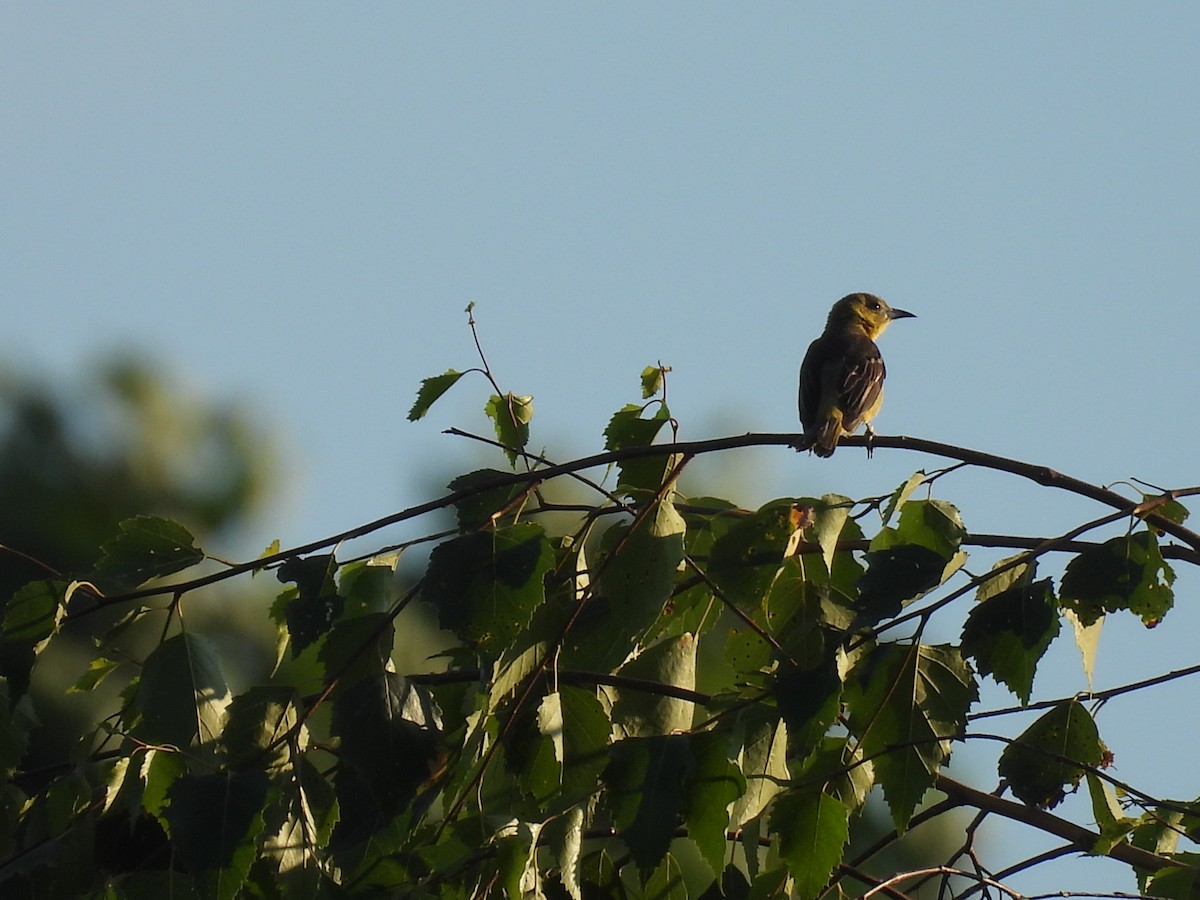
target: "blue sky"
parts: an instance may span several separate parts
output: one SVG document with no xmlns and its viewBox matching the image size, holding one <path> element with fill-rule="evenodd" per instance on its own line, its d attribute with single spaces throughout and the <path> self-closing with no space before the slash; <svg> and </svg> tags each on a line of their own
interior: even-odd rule
<svg viewBox="0 0 1200 900">
<path fill-rule="evenodd" d="M 1195 338 L 1200 331 L 1200 125 L 1196 97 L 1200 7 L 1186 3 L 832 4 L 108 4 L 7 4 L 0 16 L 0 266 L 4 311 L 0 360 L 54 378 L 72 378 L 108 349 L 133 346 L 155 355 L 205 396 L 242 399 L 282 432 L 288 473 L 278 500 L 233 555 L 250 556 L 274 536 L 287 545 L 322 537 L 427 498 L 431 482 L 477 463 L 478 449 L 439 433 L 451 424 L 483 432 L 484 382 L 463 382 L 420 424 L 404 421 L 420 378 L 476 363 L 463 309 L 472 300 L 489 360 L 504 387 L 535 396 L 534 442 L 560 459 L 599 450 L 608 414 L 636 397 L 640 368 L 660 360 L 672 366 L 669 397 L 685 438 L 796 429 L 795 370 L 834 299 L 867 289 L 920 316 L 897 324 L 881 341 L 891 371 L 879 431 L 930 437 L 1051 466 L 1098 483 L 1137 477 L 1168 487 L 1198 483 Z M 881 494 L 933 460 L 909 454 L 841 452 L 826 462 L 773 449 L 704 464 L 746 505 L 780 495 Z M 991 474 L 964 474 L 940 487 L 974 530 L 1053 534 L 1104 511 Z M 1096 679 L 1101 687 L 1193 662 L 1196 611 L 1180 608 L 1155 633 L 1118 625 L 1106 632 Z M 1122 777 L 1153 789 L 1200 795 L 1184 773 L 1163 777 L 1163 750 L 1135 739 L 1177 708 L 1163 688 L 1163 707 L 1147 694 L 1104 711 Z M 1086 686 L 1065 636 L 1044 682 L 1068 693 Z M 1063 887 L 1104 886 L 1105 863 L 1073 862 L 1060 869 Z"/>
</svg>

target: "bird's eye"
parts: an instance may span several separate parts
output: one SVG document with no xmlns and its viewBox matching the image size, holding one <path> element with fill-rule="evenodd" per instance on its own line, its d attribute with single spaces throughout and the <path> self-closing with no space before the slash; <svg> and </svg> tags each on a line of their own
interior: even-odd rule
<svg viewBox="0 0 1200 900">
<path fill-rule="evenodd" d="M 868 307 L 873 310 L 876 310 L 880 309 L 880 303 L 877 299 L 872 299 L 868 301 Z"/>
</svg>

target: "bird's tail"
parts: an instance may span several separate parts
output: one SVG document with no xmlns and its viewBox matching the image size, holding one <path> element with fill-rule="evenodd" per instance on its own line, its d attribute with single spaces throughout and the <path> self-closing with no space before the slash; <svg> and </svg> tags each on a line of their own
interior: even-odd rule
<svg viewBox="0 0 1200 900">
<path fill-rule="evenodd" d="M 832 456 L 842 433 L 842 427 L 841 416 L 836 413 L 824 417 L 812 437 L 810 448 L 817 456 L 825 458 Z"/>
</svg>

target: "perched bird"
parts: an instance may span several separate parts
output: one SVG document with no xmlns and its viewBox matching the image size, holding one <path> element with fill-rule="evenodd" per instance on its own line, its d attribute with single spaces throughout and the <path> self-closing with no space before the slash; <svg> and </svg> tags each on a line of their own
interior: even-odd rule
<svg viewBox="0 0 1200 900">
<path fill-rule="evenodd" d="M 874 433 L 869 423 L 882 405 L 885 364 L 875 342 L 894 318 L 915 317 L 909 312 L 892 308 L 880 298 L 868 293 L 852 293 L 837 301 L 830 311 L 824 333 L 810 345 L 800 368 L 799 412 L 805 435 L 797 449 L 810 449 L 820 457 L 831 457 L 841 436 L 851 434 L 865 424 L 869 439 Z"/>
</svg>

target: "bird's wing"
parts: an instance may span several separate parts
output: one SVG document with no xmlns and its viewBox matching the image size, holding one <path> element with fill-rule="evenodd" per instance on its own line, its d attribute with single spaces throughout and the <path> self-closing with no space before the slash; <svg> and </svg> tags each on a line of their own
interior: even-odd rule
<svg viewBox="0 0 1200 900">
<path fill-rule="evenodd" d="M 821 350 L 821 341 L 819 337 L 811 343 L 802 363 L 800 371 L 799 392 L 799 410 L 800 420 L 806 434 L 812 430 L 820 413 L 822 380 L 824 359 Z"/>
<path fill-rule="evenodd" d="M 847 348 L 842 358 L 843 364 L 839 381 L 840 406 L 843 419 L 843 428 L 848 432 L 855 430 L 875 412 L 880 402 L 883 383 L 886 373 L 884 362 L 876 345 L 865 336 Z"/>
</svg>

